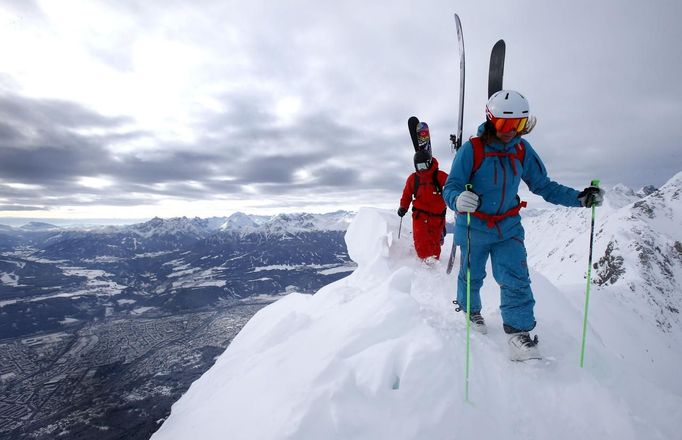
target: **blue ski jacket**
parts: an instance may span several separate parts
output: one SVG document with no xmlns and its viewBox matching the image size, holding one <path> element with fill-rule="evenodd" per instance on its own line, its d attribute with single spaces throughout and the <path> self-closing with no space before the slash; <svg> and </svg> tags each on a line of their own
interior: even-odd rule
<svg viewBox="0 0 682 440">
<path fill-rule="evenodd" d="M 505 144 L 498 139 L 484 146 L 484 152 L 503 153 L 514 153 L 519 142 L 523 143 L 526 153 L 522 161 L 505 156 L 485 156 L 469 183 L 474 163 L 474 155 L 472 142 L 468 141 L 461 146 L 452 164 L 449 176 L 443 188 L 443 197 L 448 207 L 456 211 L 456 199 L 465 189 L 465 184 L 472 183 L 472 191 L 480 196 L 479 212 L 490 215 L 501 215 L 519 205 L 518 190 L 521 180 L 525 182 L 531 191 L 551 203 L 571 207 L 582 207 L 576 190 L 553 181 L 548 177 L 546 169 L 540 158 L 528 141 L 518 136 Z M 521 219 L 519 214 L 515 214 L 500 220 L 491 228 L 486 220 L 471 216 L 471 228 L 484 233 L 496 234 L 500 238 L 509 238 L 517 234 Z M 466 215 L 457 215 L 456 229 L 466 229 L 467 221 Z M 478 129 L 479 135 L 483 133 L 484 123 Z"/>
</svg>

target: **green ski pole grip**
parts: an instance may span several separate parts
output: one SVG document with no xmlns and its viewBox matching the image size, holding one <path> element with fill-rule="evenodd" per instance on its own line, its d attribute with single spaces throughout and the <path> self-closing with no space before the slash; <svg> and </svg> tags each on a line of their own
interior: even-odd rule
<svg viewBox="0 0 682 440">
<path fill-rule="evenodd" d="M 593 179 L 590 184 L 592 186 L 599 187 L 600 183 L 600 180 L 598 179 Z"/>
</svg>

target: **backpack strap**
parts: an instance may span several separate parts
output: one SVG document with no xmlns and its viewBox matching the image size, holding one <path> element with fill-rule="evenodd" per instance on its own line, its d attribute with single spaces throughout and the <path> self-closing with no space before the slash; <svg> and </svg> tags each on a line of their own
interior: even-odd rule
<svg viewBox="0 0 682 440">
<path fill-rule="evenodd" d="M 432 179 L 436 192 L 434 194 L 442 195 L 442 187 L 438 179 L 438 173 L 439 171 L 437 167 L 432 174 Z M 419 190 L 420 181 L 419 174 L 415 172 L 413 182 L 413 200 L 417 199 L 418 188 Z"/>
<path fill-rule="evenodd" d="M 472 182 L 473 177 L 476 172 L 480 167 L 485 155 L 484 147 L 482 139 L 479 137 L 472 137 L 470 140 L 472 144 L 473 150 L 473 164 L 469 179 L 469 182 Z"/>
<path fill-rule="evenodd" d="M 516 153 L 513 155 L 509 154 L 510 162 L 511 162 L 513 171 L 515 175 L 517 174 L 516 165 L 514 159 L 518 159 L 523 166 L 524 162 L 526 149 L 522 139 L 515 146 Z"/>
<path fill-rule="evenodd" d="M 413 182 L 413 199 L 414 201 L 417 197 L 418 190 L 420 183 L 419 174 L 415 172 L 414 174 L 413 172 L 414 177 Z"/>
<path fill-rule="evenodd" d="M 441 195 L 442 193 L 442 187 L 439 182 L 438 179 L 438 175 L 439 171 L 437 167 L 432 174 L 432 176 L 433 184 L 436 190 L 436 194 Z"/>
<path fill-rule="evenodd" d="M 473 176 L 480 167 L 485 157 L 497 156 L 508 157 L 510 162 L 515 176 L 517 173 L 515 159 L 518 159 L 523 165 L 525 158 L 526 149 L 522 138 L 515 146 L 515 153 L 485 152 L 485 147 L 480 137 L 473 137 L 470 139 L 473 149 L 473 164 L 471 173 L 469 178 L 469 182 L 473 181 Z"/>
</svg>

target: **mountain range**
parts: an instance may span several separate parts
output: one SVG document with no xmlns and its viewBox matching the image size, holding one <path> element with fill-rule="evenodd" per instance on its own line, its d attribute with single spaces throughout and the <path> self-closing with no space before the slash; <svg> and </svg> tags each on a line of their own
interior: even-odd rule
<svg viewBox="0 0 682 440">
<path fill-rule="evenodd" d="M 286 214 L 269 217 L 238 213 L 228 217 L 155 219 L 127 226 L 83 226 L 61 227 L 45 223 L 30 223 L 20 227 L 0 226 L 0 395 L 0 439 L 77 439 L 81 438 L 118 439 L 147 439 L 158 427 L 157 421 L 167 417 L 171 405 L 215 360 L 256 311 L 292 291 L 308 294 L 351 273 L 355 267 L 348 257 L 343 235 L 352 213 L 340 212 L 328 214 Z"/>
<path fill-rule="evenodd" d="M 15 336 L 38 329 L 59 328 L 59 322 L 67 318 L 82 319 L 83 307 L 68 298 L 87 298 L 101 305 L 97 313 L 110 306 L 109 313 L 122 309 L 132 311 L 141 307 L 182 310 L 206 306 L 221 300 L 239 299 L 254 295 L 283 293 L 288 289 L 310 292 L 353 268 L 346 255 L 343 234 L 352 214 L 344 212 L 326 214 L 284 214 L 268 217 L 237 213 L 225 218 L 155 218 L 147 222 L 125 226 L 59 227 L 45 223 L 30 223 L 21 227 L 3 227 L 0 231 L 0 280 L 0 306 L 12 306 L 18 318 L 0 323 L 0 335 Z M 29 308 L 32 302 L 54 309 L 54 313 L 23 313 L 21 308 Z"/>
</svg>

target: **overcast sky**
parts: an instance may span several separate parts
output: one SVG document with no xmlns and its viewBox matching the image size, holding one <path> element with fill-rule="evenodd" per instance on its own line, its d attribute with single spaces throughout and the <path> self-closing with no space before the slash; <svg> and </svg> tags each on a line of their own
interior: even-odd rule
<svg viewBox="0 0 682 440">
<path fill-rule="evenodd" d="M 406 127 L 407 118 L 413 114 L 430 123 L 434 153 L 447 172 L 453 158 L 447 138 L 456 129 L 459 80 L 458 48 L 453 13 L 458 12 L 463 22 L 467 62 L 465 135 L 471 135 L 484 117 L 489 52 L 496 39 L 506 39 L 505 87 L 525 93 L 539 124 L 528 138 L 541 156 L 554 180 L 580 189 L 597 176 L 608 187 L 620 182 L 637 189 L 646 184 L 661 185 L 682 168 L 682 143 L 679 130 L 682 111 L 682 1 L 429 1 L 101 0 L 0 0 L 0 217 L 91 218 L 132 218 L 229 215 L 237 210 L 261 214 L 296 211 L 319 212 L 373 206 L 396 208 L 407 176 L 412 172 L 412 147 Z"/>
</svg>

